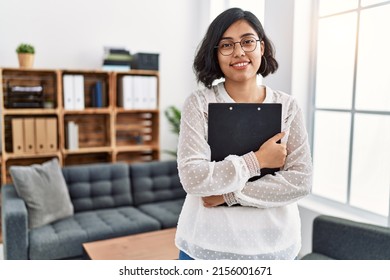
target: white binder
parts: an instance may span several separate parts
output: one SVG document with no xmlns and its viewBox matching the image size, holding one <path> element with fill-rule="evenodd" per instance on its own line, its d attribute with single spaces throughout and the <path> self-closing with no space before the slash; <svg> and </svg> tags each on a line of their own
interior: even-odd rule
<svg viewBox="0 0 390 280">
<path fill-rule="evenodd" d="M 73 75 L 64 75 L 63 78 L 63 88 L 64 106 L 65 110 L 73 110 L 74 108 L 74 92 L 73 79 Z"/>
<path fill-rule="evenodd" d="M 85 108 L 84 97 L 84 76 L 82 75 L 75 75 L 73 76 L 74 94 L 74 109 L 77 110 L 82 110 Z"/>
<path fill-rule="evenodd" d="M 123 105 L 122 103 L 123 108 L 128 109 L 133 109 L 134 107 L 134 98 L 133 93 L 134 95 L 134 88 L 133 90 L 134 84 L 134 77 L 129 75 L 122 77 L 122 99 Z"/>
<path fill-rule="evenodd" d="M 73 121 L 68 121 L 67 124 L 67 146 L 68 150 L 76 150 L 79 148 L 78 135 L 78 125 Z"/>
<path fill-rule="evenodd" d="M 148 77 L 147 83 L 148 83 L 147 89 L 148 87 L 148 94 L 147 92 L 148 97 L 147 102 L 147 108 L 150 109 L 157 109 L 157 77 L 156 76 L 152 76 Z"/>
</svg>

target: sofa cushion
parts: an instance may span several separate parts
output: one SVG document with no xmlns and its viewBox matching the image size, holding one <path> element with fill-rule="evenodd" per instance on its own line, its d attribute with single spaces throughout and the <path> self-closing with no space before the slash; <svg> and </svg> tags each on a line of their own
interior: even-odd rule
<svg viewBox="0 0 390 280">
<path fill-rule="evenodd" d="M 29 255 L 30 259 L 51 259 L 72 258 L 79 257 L 83 254 L 82 243 L 133 234 L 148 231 L 157 230 L 161 228 L 159 222 L 150 217 L 133 207 L 119 207 L 112 209 L 105 209 L 92 211 L 88 211 L 77 213 L 72 217 L 35 229 L 30 232 L 30 247 Z"/>
<path fill-rule="evenodd" d="M 131 181 L 134 200 L 134 204 L 138 206 L 139 205 L 149 203 L 166 201 L 174 199 L 184 198 L 186 194 L 179 180 L 177 169 L 177 161 L 156 161 L 152 162 L 134 163 L 129 165 L 131 176 Z"/>
<path fill-rule="evenodd" d="M 42 164 L 34 164 L 30 166 L 11 166 L 10 170 L 17 193 L 26 203 L 28 211 L 28 220 L 29 228 L 35 228 L 72 215 L 74 210 L 70 199 L 68 190 L 57 158 L 55 158 Z"/>
<path fill-rule="evenodd" d="M 140 205 L 138 208 L 139 209 L 150 216 L 151 216 L 160 222 L 163 228 L 177 227 L 178 218 L 180 214 L 184 201 L 184 199 L 175 199 L 177 200 L 166 201 L 147 204 Z"/>
<path fill-rule="evenodd" d="M 131 195 L 128 165 L 124 163 L 102 163 L 100 164 L 93 164 L 72 166 L 64 167 L 63 170 L 64 177 L 69 189 L 70 197 L 71 197 L 75 212 L 86 211 L 116 207 L 129 206 L 133 204 Z"/>
</svg>

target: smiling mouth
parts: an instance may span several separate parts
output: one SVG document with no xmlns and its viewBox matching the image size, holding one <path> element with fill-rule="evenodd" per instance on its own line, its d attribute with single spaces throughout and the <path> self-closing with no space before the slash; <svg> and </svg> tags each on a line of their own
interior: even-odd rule
<svg viewBox="0 0 390 280">
<path fill-rule="evenodd" d="M 232 67 L 244 67 L 248 65 L 249 65 L 250 62 L 238 62 L 240 63 L 231 64 Z"/>
</svg>

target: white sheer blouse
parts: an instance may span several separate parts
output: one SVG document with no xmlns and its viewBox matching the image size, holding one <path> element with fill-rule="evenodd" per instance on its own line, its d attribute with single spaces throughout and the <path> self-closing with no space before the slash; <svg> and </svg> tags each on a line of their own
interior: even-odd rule
<svg viewBox="0 0 390 280">
<path fill-rule="evenodd" d="M 310 193 L 312 178 L 312 164 L 307 134 L 304 124 L 302 113 L 293 97 L 266 87 L 266 97 L 263 103 L 282 103 L 282 131 L 287 132 L 282 142 L 287 143 L 287 157 L 284 167 L 274 175 L 267 175 L 256 181 L 248 182 L 249 178 L 259 173 L 258 168 L 254 167 L 253 160 L 257 161 L 253 152 L 245 155 L 230 155 L 220 162 L 210 162 L 210 149 L 207 142 L 208 102 L 235 102 L 224 89 L 224 84 L 220 83 L 212 88 L 196 91 L 188 97 L 183 107 L 178 148 L 178 169 L 181 182 L 187 194 L 178 223 L 176 238 L 177 247 L 195 259 L 295 259 L 301 247 L 300 218 L 296 201 Z M 202 196 L 223 195 L 228 198 L 229 205 L 237 203 L 244 207 L 230 207 L 224 206 L 209 208 L 203 207 Z"/>
</svg>

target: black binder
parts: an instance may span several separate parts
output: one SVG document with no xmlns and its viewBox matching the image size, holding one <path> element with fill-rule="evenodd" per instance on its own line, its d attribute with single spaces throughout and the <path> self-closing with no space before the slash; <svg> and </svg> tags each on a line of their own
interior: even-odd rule
<svg viewBox="0 0 390 280">
<path fill-rule="evenodd" d="M 281 124 L 282 104 L 276 103 L 209 103 L 208 122 L 208 140 L 211 150 L 211 161 L 221 161 L 229 155 L 236 155 L 240 156 L 252 151 L 257 151 L 262 144 L 275 135 L 281 132 Z M 273 169 L 263 168 L 261 171 L 261 176 L 257 176 L 250 179 L 251 182 L 267 174 L 273 174 L 280 169 Z"/>
</svg>

